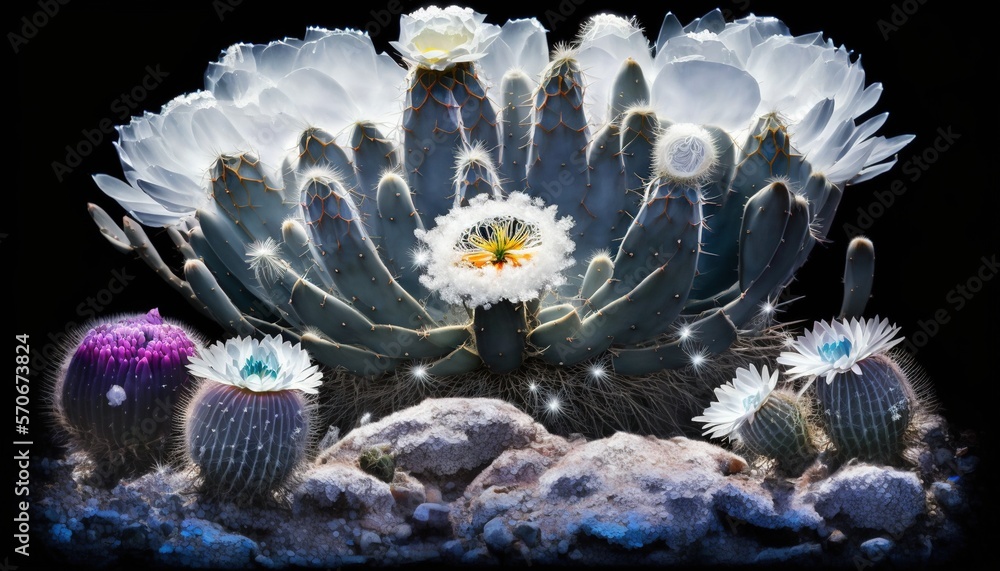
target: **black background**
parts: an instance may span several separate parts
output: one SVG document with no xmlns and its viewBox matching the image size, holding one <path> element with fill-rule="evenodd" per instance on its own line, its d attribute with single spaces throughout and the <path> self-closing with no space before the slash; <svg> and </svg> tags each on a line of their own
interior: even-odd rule
<svg viewBox="0 0 1000 571">
<path fill-rule="evenodd" d="M 673 10 L 685 23 L 717 6 L 731 19 L 751 13 L 781 17 L 795 35 L 818 31 L 862 55 L 868 83 L 881 81 L 886 89 L 873 112 L 891 112 L 880 135 L 916 134 L 916 139 L 900 153 L 900 163 L 889 173 L 847 189 L 827 246 L 816 248 L 790 291 L 806 296 L 789 307 L 785 319 L 830 319 L 839 311 L 847 223 L 859 225 L 859 209 L 879 214 L 865 230 L 877 247 L 876 283 L 867 314 L 888 317 L 912 337 L 936 317 L 942 322 L 915 355 L 930 378 L 944 414 L 956 428 L 977 431 L 981 455 L 988 458 L 993 448 L 996 387 L 1000 280 L 989 281 L 959 309 L 948 295 L 983 269 L 982 259 L 1000 254 L 996 217 L 1000 208 L 995 179 L 996 96 L 986 86 L 998 69 L 988 16 L 944 0 L 874 0 L 862 3 L 747 0 L 648 2 L 648 7 L 607 0 L 467 2 L 497 25 L 512 17 L 538 17 L 550 31 L 550 41 L 571 39 L 583 19 L 602 10 L 636 16 L 654 39 L 666 10 Z M 417 0 L 378 1 L 337 6 L 332 2 L 282 3 L 207 1 L 194 8 L 145 6 L 137 2 L 99 3 L 71 0 L 52 17 L 37 16 L 45 2 L 23 2 L 6 18 L 7 56 L 15 62 L 7 78 L 6 133 L 8 165 L 18 172 L 15 187 L 7 176 L 6 196 L 17 204 L 0 229 L 5 282 L 14 285 L 7 302 L 14 306 L 13 333 L 29 333 L 37 381 L 32 387 L 32 434 L 38 447 L 47 446 L 41 373 L 63 332 L 88 321 L 87 298 L 100 295 L 117 270 L 135 278 L 98 313 L 101 317 L 159 307 L 162 315 L 186 321 L 214 340 L 222 331 L 197 313 L 138 259 L 118 253 L 101 236 L 87 214 L 86 203 L 97 202 L 116 218 L 125 213 L 90 180 L 96 173 L 122 174 L 109 134 L 60 182 L 53 171 L 53 162 L 66 163 L 67 145 L 76 146 L 105 119 L 121 124 L 119 97 L 141 83 L 150 66 L 168 73 L 130 112 L 155 111 L 176 95 L 201 88 L 204 66 L 235 42 L 262 43 L 288 36 L 301 37 L 307 26 L 367 28 L 380 51 L 398 36 L 398 17 L 385 20 L 390 7 L 409 12 L 424 4 Z M 898 178 L 907 188 L 888 208 L 879 208 L 875 193 L 885 191 Z M 904 170 L 902 164 L 925 152 L 937 159 L 924 171 Z M 943 153 L 931 152 L 940 129 L 960 135 Z M 46 22 L 31 34 L 22 17 Z M 13 49 L 11 32 L 28 40 Z M 156 242 L 167 240 L 153 228 L 147 230 Z"/>
</svg>

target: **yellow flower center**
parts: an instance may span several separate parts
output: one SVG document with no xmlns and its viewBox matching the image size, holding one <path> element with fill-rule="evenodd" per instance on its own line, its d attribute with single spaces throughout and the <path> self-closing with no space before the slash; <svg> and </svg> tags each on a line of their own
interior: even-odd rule
<svg viewBox="0 0 1000 571">
<path fill-rule="evenodd" d="M 491 265 L 499 270 L 508 265 L 519 267 L 531 259 L 540 246 L 537 230 L 534 226 L 509 217 L 502 217 L 483 221 L 468 230 L 461 241 L 459 248 L 462 252 L 462 261 L 477 268 L 481 268 Z"/>
</svg>

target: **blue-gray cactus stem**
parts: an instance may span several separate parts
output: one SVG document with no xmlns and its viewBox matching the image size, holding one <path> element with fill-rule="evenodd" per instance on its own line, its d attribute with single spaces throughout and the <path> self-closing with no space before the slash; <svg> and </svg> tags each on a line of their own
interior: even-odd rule
<svg viewBox="0 0 1000 571">
<path fill-rule="evenodd" d="M 202 257 L 234 304 L 245 314 L 267 320 L 268 318 L 277 319 L 278 313 L 268 294 L 257 280 L 256 274 L 250 267 L 246 260 L 246 253 L 255 241 L 238 228 L 218 206 L 210 204 L 196 213 L 200 230 L 191 231 L 191 247 Z M 228 277 L 224 279 L 220 278 L 227 273 Z"/>
<path fill-rule="evenodd" d="M 377 198 L 380 222 L 383 233 L 382 257 L 400 285 L 407 291 L 421 299 L 427 299 L 431 294 L 419 281 L 421 269 L 413 259 L 414 232 L 425 227 L 420 215 L 415 209 L 408 185 L 402 177 L 394 173 L 387 173 L 381 178 L 377 192 Z"/>
<path fill-rule="evenodd" d="M 463 345 L 442 358 L 432 362 L 427 366 L 426 373 L 433 377 L 443 377 L 461 375 L 473 372 L 479 369 L 484 365 L 483 361 L 475 351 L 467 346 Z"/>
<path fill-rule="evenodd" d="M 576 212 L 588 181 L 587 158 L 587 146 L 590 139 L 587 119 L 583 107 L 584 90 L 582 77 L 576 61 L 571 58 L 565 57 L 552 62 L 547 69 L 534 95 L 534 107 L 527 161 L 527 192 L 557 206 L 559 217 L 571 216 Z"/>
<path fill-rule="evenodd" d="M 735 143 L 725 130 L 712 126 L 703 126 L 711 135 L 715 151 L 716 161 L 711 173 L 711 178 L 707 180 L 701 189 L 705 202 L 704 211 L 705 219 L 709 221 L 710 226 L 713 219 L 726 205 L 726 201 L 733 196 L 730 190 L 736 170 L 736 160 L 737 152 Z"/>
<path fill-rule="evenodd" d="M 647 199 L 625 234 L 615 255 L 611 280 L 595 292 L 586 303 L 589 309 L 598 310 L 623 295 L 630 295 L 634 288 L 653 272 L 666 267 L 677 254 L 685 260 L 669 270 L 679 286 L 686 283 L 682 297 L 685 302 L 695 273 L 695 267 L 687 268 L 687 261 L 696 264 L 698 244 L 701 239 L 702 215 L 702 198 L 697 188 L 658 178 L 650 184 Z"/>
<path fill-rule="evenodd" d="M 253 274 L 248 269 L 244 258 L 242 266 L 234 272 L 229 270 L 227 262 L 237 264 L 238 254 L 225 243 L 210 243 L 205 234 L 206 226 L 211 236 L 224 235 L 232 229 L 230 225 L 205 211 L 200 211 L 197 215 L 200 223 L 187 233 L 187 239 L 198 260 L 203 261 L 226 296 L 245 315 L 267 320 L 278 319 L 270 302 L 263 302 L 259 297 L 263 292 L 258 287 L 257 281 L 247 282 L 253 289 L 240 280 L 247 279 Z M 243 241 L 236 240 L 235 245 L 243 246 Z M 220 255 L 216 253 L 216 248 L 224 254 Z M 205 224 L 201 222 L 204 218 Z M 211 216 L 212 220 L 207 219 Z"/>
<path fill-rule="evenodd" d="M 407 91 L 402 123 L 403 139 L 403 168 L 417 211 L 431 226 L 437 217 L 447 213 L 454 203 L 453 183 L 454 161 L 457 152 L 469 144 L 462 122 L 462 113 L 454 91 L 456 84 L 456 67 L 441 71 L 418 67 L 413 70 Z"/>
<path fill-rule="evenodd" d="M 467 206 L 472 198 L 483 193 L 493 198 L 503 198 L 503 193 L 499 178 L 490 154 L 480 145 L 461 151 L 456 161 L 454 184 L 454 207 Z"/>
<path fill-rule="evenodd" d="M 354 173 L 354 167 L 345 151 L 337 144 L 334 136 L 321 128 L 310 128 L 305 130 L 299 139 L 298 147 L 299 159 L 297 170 L 301 174 L 311 167 L 324 167 L 329 169 L 339 177 L 345 181 L 346 186 L 353 187 L 355 182 L 351 179 Z"/>
<path fill-rule="evenodd" d="M 304 278 L 323 285 L 330 292 L 335 291 L 334 281 L 327 271 L 325 266 L 317 262 L 313 257 L 312 242 L 307 229 L 299 219 L 289 219 L 282 224 L 282 248 L 286 254 L 283 258 L 289 265 L 293 269 Z"/>
<path fill-rule="evenodd" d="M 815 382 L 817 396 L 827 432 L 840 457 L 845 460 L 853 458 L 880 463 L 891 463 L 899 458 L 916 401 L 913 389 L 904 372 L 888 355 L 878 354 L 856 362 L 862 372 L 856 373 L 850 370 L 836 375 L 829 383 L 823 378 L 818 378 Z"/>
<path fill-rule="evenodd" d="M 124 232 L 105 210 L 93 203 L 87 203 L 88 212 L 104 237 L 115 249 L 122 253 L 133 253 L 133 248 Z"/>
<path fill-rule="evenodd" d="M 219 158 L 211 169 L 211 194 L 215 203 L 250 240 L 280 239 L 281 225 L 284 220 L 294 214 L 295 206 L 293 202 L 286 202 L 282 191 L 270 187 L 263 173 L 263 166 L 257 158 L 248 153 L 234 156 L 226 155 Z"/>
<path fill-rule="evenodd" d="M 525 303 L 514 303 L 507 300 L 503 300 L 486 306 L 475 307 L 473 318 L 473 328 L 476 344 L 476 351 L 488 370 L 493 373 L 504 374 L 517 370 L 523 361 L 526 347 L 526 337 L 529 329 Z"/>
<path fill-rule="evenodd" d="M 229 335 L 251 335 L 255 328 L 247 322 L 240 310 L 232 302 L 204 262 L 198 259 L 190 259 L 185 262 L 184 269 L 185 279 L 190 285 L 194 296 L 209 309 L 212 318 L 224 328 Z"/>
<path fill-rule="evenodd" d="M 760 304 L 773 297 L 778 289 L 784 286 L 793 269 L 800 263 L 804 245 L 810 240 L 808 204 L 805 199 L 792 193 L 783 182 L 774 182 L 755 194 L 746 204 L 740 236 L 738 283 L 742 293 L 739 297 L 726 305 L 725 310 L 737 327 L 742 327 L 760 312 Z"/>
<path fill-rule="evenodd" d="M 361 122 L 354 125 L 350 137 L 350 143 L 355 161 L 354 166 L 358 181 L 357 192 L 360 196 L 358 206 L 367 225 L 368 233 L 378 248 L 382 245 L 382 236 L 381 221 L 378 215 L 377 190 L 382 176 L 387 172 L 397 170 L 400 164 L 398 155 L 394 144 L 385 138 L 381 131 L 371 122 Z"/>
<path fill-rule="evenodd" d="M 209 495 L 241 502 L 252 501 L 280 489 L 305 462 L 310 435 L 310 406 L 299 391 L 254 392 L 243 388 L 205 380 L 189 404 L 185 421 L 184 445 L 188 458 L 197 466 L 204 490 Z"/>
<path fill-rule="evenodd" d="M 501 137 L 500 142 L 498 171 L 502 182 L 510 189 L 519 190 L 525 187 L 527 156 L 532 122 L 531 117 L 533 109 L 532 94 L 534 89 L 531 80 L 523 71 L 515 69 L 505 73 L 501 83 L 501 92 L 502 106 L 498 117 Z"/>
<path fill-rule="evenodd" d="M 600 255 L 592 259 L 584 280 L 588 291 L 596 285 L 593 295 L 585 299 L 579 313 L 586 315 L 583 319 L 575 312 L 547 322 L 535 328 L 528 339 L 543 351 L 542 358 L 555 364 L 571 365 L 596 356 L 614 344 L 629 345 L 652 340 L 669 329 L 686 302 L 697 264 L 701 229 L 700 198 L 696 189 L 662 181 L 649 193 L 652 197 L 643 208 L 626 235 L 615 261 L 609 265 Z M 599 275 L 603 269 L 611 270 L 611 276 L 600 283 Z"/>
<path fill-rule="evenodd" d="M 840 315 L 840 319 L 850 319 L 862 317 L 872 290 L 874 275 L 875 255 L 872 241 L 864 237 L 855 237 L 847 247 L 844 277 L 844 295 Z"/>
<path fill-rule="evenodd" d="M 692 351 L 698 351 L 706 357 L 724 352 L 736 341 L 738 334 L 737 327 L 721 308 L 706 312 L 688 326 L 688 335 L 686 339 L 680 339 L 638 347 L 628 347 L 615 350 L 612 355 L 612 365 L 616 373 L 623 375 L 644 375 L 667 369 L 678 369 L 692 365 Z"/>
<path fill-rule="evenodd" d="M 581 303 L 589 299 L 602 287 L 611 280 L 614 274 L 614 261 L 605 253 L 600 253 L 590 258 L 584 278 L 579 291 L 579 299 Z"/>
<path fill-rule="evenodd" d="M 409 327 L 418 327 L 430 323 L 431 319 L 421 305 L 398 284 L 379 256 L 368 237 L 358 211 L 351 198 L 337 180 L 313 179 L 303 190 L 303 213 L 319 258 L 333 278 L 337 290 L 343 298 L 374 322 Z"/>
<path fill-rule="evenodd" d="M 643 201 L 646 187 L 653 177 L 653 150 L 660 125 L 654 110 L 645 108 L 634 108 L 627 111 L 621 121 L 620 134 L 621 152 L 625 170 L 626 188 L 630 193 L 625 206 L 625 213 L 630 221 L 636 215 Z"/>
<path fill-rule="evenodd" d="M 708 222 L 709 229 L 705 234 L 703 249 L 714 257 L 710 266 L 702 267 L 694 287 L 697 298 L 706 298 L 727 289 L 738 280 L 738 251 L 743 213 L 747 201 L 775 178 L 786 176 L 793 165 L 788 134 L 785 127 L 774 114 L 762 116 L 738 156 L 738 164 L 727 192 L 722 190 L 721 201 L 717 199 L 712 202 L 721 202 L 721 208 L 716 208 Z"/>
<path fill-rule="evenodd" d="M 345 370 L 354 375 L 367 378 L 376 378 L 398 366 L 401 360 L 388 357 L 365 348 L 334 342 L 313 333 L 304 333 L 300 339 L 302 346 L 316 360 L 332 368 Z"/>
<path fill-rule="evenodd" d="M 745 422 L 738 428 L 737 435 L 742 445 L 756 455 L 767 457 L 776 460 L 782 470 L 791 475 L 799 475 L 815 458 L 817 453 L 805 415 L 794 394 L 790 394 L 782 391 L 774 391 L 767 398 L 754 415 L 751 421 Z"/>
<path fill-rule="evenodd" d="M 491 160 L 495 164 L 499 159 L 499 128 L 496 112 L 486 92 L 486 88 L 479 78 L 473 63 L 461 63 L 454 66 L 454 73 L 455 83 L 452 90 L 456 102 L 459 106 L 461 111 L 462 127 L 466 135 L 465 139 L 472 145 L 481 144 L 491 156 Z"/>
<path fill-rule="evenodd" d="M 623 220 L 622 212 L 626 203 L 626 178 L 622 160 L 618 128 L 613 124 L 606 124 L 594 137 L 587 149 L 587 166 L 589 173 L 585 186 L 578 195 L 575 203 L 567 206 L 573 208 L 569 213 L 575 221 L 572 231 L 579 262 L 570 270 L 570 275 L 578 275 L 587 270 L 583 261 L 611 246 L 613 240 L 624 233 L 630 220 Z M 564 295 L 571 296 L 579 286 L 578 282 L 572 282 L 565 287 Z"/>
<path fill-rule="evenodd" d="M 279 277 L 282 286 L 288 293 L 289 304 L 308 326 L 314 327 L 330 340 L 341 344 L 354 345 L 393 359 L 416 359 L 440 357 L 469 341 L 472 336 L 467 326 L 442 326 L 416 329 L 374 322 L 351 305 L 336 296 L 329 294 L 288 268 Z M 336 367 L 336 363 L 326 363 Z"/>
<path fill-rule="evenodd" d="M 611 86 L 609 117 L 613 122 L 618 123 L 627 110 L 635 105 L 648 103 L 650 99 L 650 90 L 641 67 L 633 58 L 627 58 L 621 65 Z"/>
</svg>

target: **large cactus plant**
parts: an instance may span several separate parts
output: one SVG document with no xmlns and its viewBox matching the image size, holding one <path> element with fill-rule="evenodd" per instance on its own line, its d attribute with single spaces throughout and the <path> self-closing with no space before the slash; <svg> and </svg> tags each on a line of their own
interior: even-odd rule
<svg viewBox="0 0 1000 571">
<path fill-rule="evenodd" d="M 304 38 L 230 47 L 206 72 L 204 90 L 185 95 L 119 129 L 119 150 L 127 181 L 99 174 L 96 183 L 130 213 L 121 226 L 96 205 L 90 211 L 107 238 L 120 250 L 137 252 L 200 310 L 233 334 L 277 334 L 300 343 L 335 373 L 324 387 L 343 420 L 365 411 L 380 414 L 428 396 L 480 395 L 507 398 L 559 429 L 598 432 L 611 428 L 669 432 L 756 350 L 775 349 L 769 332 L 774 301 L 828 230 L 844 188 L 887 171 L 910 136 L 875 136 L 887 115 L 856 121 L 878 101 L 880 85 L 866 85 L 861 63 L 820 35 L 793 36 L 780 20 L 753 16 L 727 24 L 718 10 L 684 26 L 669 12 L 652 44 L 633 21 L 605 14 L 592 17 L 573 44 L 549 51 L 543 27 L 536 20 L 516 20 L 497 27 L 470 9 L 430 7 L 402 16 L 400 40 L 393 43 L 406 65 L 376 51 L 368 35 L 350 30 L 309 29 Z M 181 275 L 164 263 L 140 225 L 164 227 L 187 262 Z"/>
</svg>

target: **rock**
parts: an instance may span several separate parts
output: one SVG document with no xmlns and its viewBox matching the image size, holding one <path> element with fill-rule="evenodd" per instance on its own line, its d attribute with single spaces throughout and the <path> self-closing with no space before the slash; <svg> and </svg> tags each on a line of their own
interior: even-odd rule
<svg viewBox="0 0 1000 571">
<path fill-rule="evenodd" d="M 506 402 L 492 399 L 429 399 L 420 404 L 354 430 L 317 457 L 317 464 L 340 462 L 351 463 L 365 450 L 375 447 L 385 446 L 395 459 L 397 467 L 416 473 L 444 476 L 485 466 L 506 450 L 525 446 L 541 434 L 548 434 L 532 418 Z"/>
<path fill-rule="evenodd" d="M 398 522 L 392 512 L 396 504 L 390 489 L 389 485 L 351 465 L 339 464 L 327 464 L 307 471 L 293 493 L 293 513 L 298 514 L 317 509 L 337 508 L 356 509 L 362 512 L 362 526 L 380 532 L 387 532 L 395 527 Z"/>
<path fill-rule="evenodd" d="M 505 523 L 502 517 L 497 517 L 486 523 L 483 530 L 483 539 L 489 547 L 495 551 L 504 552 L 510 547 L 514 540 L 514 535 Z"/>
<path fill-rule="evenodd" d="M 863 555 L 872 562 L 878 562 L 885 558 L 894 547 L 894 542 L 888 538 L 878 537 L 866 541 L 861 544 L 859 548 Z"/>
<path fill-rule="evenodd" d="M 537 524 L 530 522 L 521 522 L 516 525 L 514 529 L 514 535 L 529 547 L 535 547 L 538 543 L 540 535 L 540 528 Z"/>
<path fill-rule="evenodd" d="M 829 519 L 839 515 L 846 516 L 854 526 L 885 531 L 898 535 L 913 524 L 917 517 L 925 512 L 925 495 L 919 478 L 913 473 L 891 468 L 860 464 L 843 468 L 815 486 L 815 509 L 823 517 Z"/>
<path fill-rule="evenodd" d="M 445 505 L 434 503 L 424 503 L 417 506 L 413 513 L 413 518 L 417 525 L 425 529 L 434 529 L 441 530 L 450 529 L 451 526 L 449 518 L 450 508 Z"/>
<path fill-rule="evenodd" d="M 194 518 L 186 518 L 181 524 L 181 532 L 170 538 L 158 549 L 156 560 L 159 565 L 187 567 L 195 566 L 212 568 L 229 569 L 246 568 L 254 561 L 259 550 L 258 545 L 247 537 L 226 531 L 216 523 Z"/>
<path fill-rule="evenodd" d="M 827 541 L 832 545 L 837 545 L 835 546 L 843 545 L 847 540 L 847 536 L 842 531 L 838 529 L 834 529 L 827 538 Z"/>
<path fill-rule="evenodd" d="M 949 511 L 955 513 L 962 513 L 967 507 L 962 492 L 948 481 L 934 482 L 931 486 L 931 491 L 940 506 Z"/>
<path fill-rule="evenodd" d="M 697 541 L 709 531 L 720 527 L 715 511 L 714 493 L 728 480 L 725 475 L 735 455 L 711 444 L 680 438 L 661 440 L 618 432 L 614 436 L 574 447 L 538 480 L 538 496 L 545 499 L 545 505 L 535 507 L 531 519 L 544 527 L 573 529 L 623 547 L 637 548 L 662 540 L 672 549 L 678 549 Z"/>
<path fill-rule="evenodd" d="M 359 540 L 359 546 L 363 553 L 369 554 L 376 548 L 374 547 L 382 544 L 381 536 L 371 531 L 366 530 L 361 533 Z"/>
<path fill-rule="evenodd" d="M 447 558 L 454 560 L 461 559 L 465 552 L 465 550 L 461 540 L 450 540 L 445 542 L 441 546 L 441 553 Z"/>
</svg>

